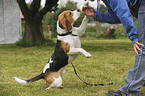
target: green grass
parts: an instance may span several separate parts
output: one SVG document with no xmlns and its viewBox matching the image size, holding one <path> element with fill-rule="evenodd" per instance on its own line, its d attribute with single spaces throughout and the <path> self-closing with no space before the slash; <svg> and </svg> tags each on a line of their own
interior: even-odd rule
<svg viewBox="0 0 145 96">
<path fill-rule="evenodd" d="M 43 69 L 48 60 L 52 54 L 54 50 L 55 46 L 55 44 L 39 46 L 31 47 L 21 47 L 14 45 L 16 44 L 4 45 L 0 45 L 0 96 L 107 96 L 107 92 L 110 90 L 118 90 L 124 85 L 125 79 L 129 70 L 133 67 L 134 63 L 134 53 L 133 48 L 131 42 L 127 39 L 122 40 L 120 39 L 114 40 L 116 39 L 110 40 L 98 40 L 94 38 L 86 39 L 82 38 L 81 40 L 82 44 L 82 48 L 83 48 L 92 54 L 92 58 L 85 58 L 85 56 L 81 55 L 73 62 L 80 77 L 84 80 L 90 83 L 108 83 L 113 82 L 114 84 L 113 85 L 99 86 L 88 86 L 83 83 L 78 79 L 74 73 L 72 66 L 69 64 L 67 68 L 67 73 L 64 75 L 63 80 L 63 84 L 64 88 L 62 89 L 52 88 L 49 90 L 45 90 L 46 86 L 44 81 L 42 80 L 33 83 L 27 86 L 23 86 L 17 83 L 12 77 L 16 76 L 22 79 L 28 79 L 31 77 L 38 75 Z M 145 94 L 145 88 L 141 88 L 143 94 Z"/>
</svg>

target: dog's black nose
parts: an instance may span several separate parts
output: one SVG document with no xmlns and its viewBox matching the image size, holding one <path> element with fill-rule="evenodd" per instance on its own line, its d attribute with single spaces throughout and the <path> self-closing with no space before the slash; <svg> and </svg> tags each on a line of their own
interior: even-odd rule
<svg viewBox="0 0 145 96">
<path fill-rule="evenodd" d="M 77 12 L 80 12 L 79 8 L 78 10 L 77 8 Z"/>
</svg>

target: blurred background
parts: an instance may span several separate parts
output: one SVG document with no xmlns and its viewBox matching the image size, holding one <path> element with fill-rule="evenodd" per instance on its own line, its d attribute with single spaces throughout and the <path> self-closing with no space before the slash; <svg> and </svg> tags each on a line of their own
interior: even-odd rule
<svg viewBox="0 0 145 96">
<path fill-rule="evenodd" d="M 16 41 L 18 45 L 37 45 L 42 44 L 46 41 L 53 39 L 51 38 L 56 38 L 57 34 L 56 27 L 56 22 L 59 15 L 59 14 L 65 10 L 71 10 L 82 9 L 83 6 L 87 5 L 93 7 L 96 11 L 97 7 L 97 0 L 0 0 L 0 8 L 1 6 L 0 13 L 0 24 L 3 26 L 0 26 L 0 44 L 5 44 L 16 43 Z M 86 33 L 81 37 L 84 38 L 108 39 L 124 39 L 128 38 L 126 32 L 126 31 L 122 24 L 111 24 L 98 22 L 93 20 L 93 18 L 90 18 L 87 28 Z M 80 17 L 74 24 L 75 28 L 79 26 L 84 16 L 83 12 Z M 101 0 L 100 12 L 106 13 L 108 12 L 106 7 Z M 137 20 L 134 17 L 135 24 L 137 28 Z"/>
</svg>

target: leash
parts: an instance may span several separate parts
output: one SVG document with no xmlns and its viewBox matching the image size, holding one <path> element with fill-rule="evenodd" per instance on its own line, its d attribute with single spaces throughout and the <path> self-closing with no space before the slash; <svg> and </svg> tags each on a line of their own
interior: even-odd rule
<svg viewBox="0 0 145 96">
<path fill-rule="evenodd" d="M 98 85 L 102 86 L 107 85 L 113 85 L 113 83 L 103 84 L 92 84 L 88 83 L 81 79 L 77 73 L 77 72 L 72 62 L 71 64 L 72 66 L 76 75 L 81 81 L 87 85 L 94 86 L 98 86 Z"/>
</svg>

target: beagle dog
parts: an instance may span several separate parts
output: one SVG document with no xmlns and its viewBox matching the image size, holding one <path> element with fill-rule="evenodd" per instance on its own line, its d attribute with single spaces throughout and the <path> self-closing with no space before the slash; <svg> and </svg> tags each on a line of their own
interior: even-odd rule
<svg viewBox="0 0 145 96">
<path fill-rule="evenodd" d="M 44 79 L 45 80 L 47 85 L 48 85 L 48 88 L 45 89 L 49 89 L 52 87 L 61 87 L 62 85 L 62 77 L 65 73 L 66 72 L 65 69 L 67 65 L 68 64 L 72 62 L 77 58 L 80 53 L 86 56 L 87 57 L 91 57 L 91 54 L 86 51 L 82 48 L 81 47 L 81 43 L 79 37 L 83 35 L 85 32 L 87 25 L 87 23 L 89 19 L 87 16 L 85 16 L 80 26 L 81 27 L 73 27 L 73 24 L 77 19 L 80 15 L 80 11 L 78 10 L 72 11 L 68 10 L 61 13 L 58 18 L 57 25 L 57 43 L 54 52 L 51 57 L 50 59 L 44 68 L 42 72 L 42 73 L 35 77 L 31 79 L 27 80 L 22 80 L 16 77 L 14 77 L 17 82 L 23 85 L 27 85 L 31 83 L 40 79 Z"/>
</svg>

